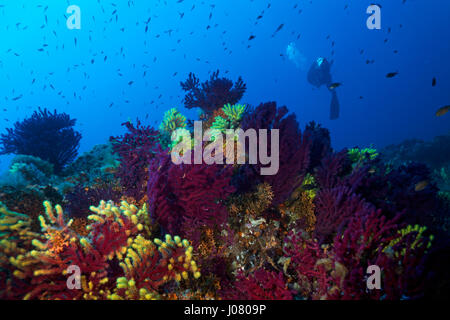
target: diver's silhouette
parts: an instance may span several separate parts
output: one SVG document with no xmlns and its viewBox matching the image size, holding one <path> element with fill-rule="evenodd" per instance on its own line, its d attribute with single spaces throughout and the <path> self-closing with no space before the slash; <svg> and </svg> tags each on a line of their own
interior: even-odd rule
<svg viewBox="0 0 450 320">
<path fill-rule="evenodd" d="M 330 72 L 331 67 L 332 63 L 329 63 L 325 58 L 319 57 L 312 65 L 308 72 L 307 77 L 307 81 L 318 88 L 325 84 L 332 94 L 332 97 L 330 107 L 330 119 L 333 120 L 339 118 L 339 114 L 340 108 L 339 103 L 336 92 L 334 88 L 330 88 L 332 84 L 332 78 Z"/>
</svg>

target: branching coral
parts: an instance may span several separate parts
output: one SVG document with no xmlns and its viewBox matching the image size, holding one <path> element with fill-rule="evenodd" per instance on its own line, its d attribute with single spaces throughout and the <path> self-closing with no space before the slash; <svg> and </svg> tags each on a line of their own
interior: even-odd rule
<svg viewBox="0 0 450 320">
<path fill-rule="evenodd" d="M 173 281 L 179 282 L 188 279 L 191 272 L 193 278 L 198 279 L 200 276 L 200 272 L 195 261 L 193 259 L 193 249 L 187 240 L 181 240 L 177 235 L 173 238 L 167 234 L 164 242 L 156 238 L 153 243 L 139 235 L 131 243 L 127 251 L 126 256 L 120 264 L 125 276 L 117 278 L 117 284 L 115 292 L 108 297 L 113 300 L 128 299 L 152 300 L 162 298 L 158 292 L 158 288 L 164 284 Z"/>
<path fill-rule="evenodd" d="M 89 233 L 88 237 L 82 237 L 70 229 L 72 221 L 65 222 L 62 208 L 58 205 L 53 209 L 49 202 L 44 202 L 47 219 L 42 216 L 39 218 L 46 240 L 36 238 L 31 242 L 36 249 L 9 259 L 15 267 L 14 277 L 32 284 L 33 289 L 21 297 L 27 299 L 35 298 L 44 299 L 93 299 L 106 298 L 113 285 L 109 279 L 110 266 L 108 261 L 115 258 L 121 260 L 128 247 L 129 238 L 141 233 L 146 233 L 148 229 L 147 223 L 149 218 L 145 208 L 139 210 L 123 201 L 120 208 L 102 201 L 98 207 L 90 207 L 95 213 L 88 218 L 94 222 L 88 226 Z M 77 266 L 81 271 L 81 290 L 70 289 L 67 285 L 67 269 L 72 266 Z"/>
<path fill-rule="evenodd" d="M 411 298 L 413 293 L 417 288 L 408 288 L 405 284 L 413 285 L 419 283 L 423 275 L 419 267 L 423 262 L 424 252 L 429 244 L 419 244 L 418 240 L 429 242 L 424 238 L 419 236 L 416 231 L 396 234 L 398 216 L 390 221 L 383 216 L 380 211 L 373 210 L 365 214 L 359 214 L 352 219 L 343 234 L 336 236 L 333 243 L 336 260 L 345 265 L 350 273 L 345 277 L 340 293 L 334 297 L 345 299 L 379 298 L 392 299 L 399 299 L 403 296 Z M 368 292 L 364 282 L 356 279 L 363 279 L 368 265 L 377 265 L 381 267 L 384 275 L 382 289 Z M 406 253 L 403 255 L 396 255 L 395 252 Z"/>
<path fill-rule="evenodd" d="M 31 230 L 32 220 L 29 216 L 8 210 L 0 201 L 0 299 L 11 299 L 15 298 L 15 294 L 19 292 L 23 294 L 32 289 L 29 284 L 14 276 L 15 268 L 11 262 L 11 258 L 17 256 L 24 255 L 33 248 L 32 243 L 33 240 L 41 238 L 41 235 Z"/>
<path fill-rule="evenodd" d="M 359 149 L 361 148 L 352 148 L 348 150 L 348 156 L 354 167 L 359 166 L 363 164 L 368 160 L 374 160 L 378 155 L 378 154 L 377 150 L 372 147 L 368 147 L 370 148 Z"/>
<path fill-rule="evenodd" d="M 56 173 L 60 173 L 64 167 L 75 159 L 81 138 L 81 134 L 73 129 L 76 120 L 71 118 L 65 113 L 50 112 L 46 109 L 42 110 L 39 107 L 39 111 L 35 111 L 32 116 L 14 124 L 14 128 L 7 128 L 7 133 L 1 135 L 0 142 L 2 146 L 1 154 L 6 154 L 13 153 L 38 157 L 49 162 L 54 165 L 54 169 Z"/>
<path fill-rule="evenodd" d="M 234 83 L 232 81 L 225 78 L 219 78 L 219 71 L 215 71 L 211 76 L 209 80 L 201 84 L 198 78 L 192 73 L 190 73 L 188 79 L 184 82 L 180 83 L 182 89 L 187 92 L 184 101 L 185 107 L 189 109 L 198 107 L 206 114 L 212 114 L 214 110 L 222 107 L 227 104 L 236 104 L 242 97 L 246 90 L 246 86 L 241 77 Z"/>
<path fill-rule="evenodd" d="M 283 248 L 284 255 L 282 260 L 284 267 L 284 272 L 292 279 L 293 287 L 303 299 L 325 299 L 331 294 L 339 290 L 341 283 L 341 279 L 344 279 L 348 271 L 345 266 L 334 260 L 332 252 L 327 251 L 327 246 L 322 246 L 315 240 L 305 238 L 299 233 L 291 231 L 286 238 Z"/>
<path fill-rule="evenodd" d="M 150 176 L 148 187 L 148 196 L 152 217 L 166 230 L 171 234 L 178 234 L 189 239 L 197 245 L 199 237 L 198 231 L 200 227 L 209 226 L 219 226 L 226 222 L 227 218 L 226 206 L 222 203 L 234 190 L 230 184 L 232 171 L 232 166 L 197 164 L 183 164 L 177 165 L 171 162 L 170 156 L 161 152 L 151 163 L 149 168 Z"/>
<path fill-rule="evenodd" d="M 145 195 L 145 188 L 148 176 L 148 165 L 151 158 L 153 158 L 159 139 L 158 132 L 149 126 L 145 127 L 138 121 L 136 126 L 129 122 L 123 124 L 129 131 L 122 136 L 109 138 L 113 145 L 113 149 L 119 156 L 120 165 L 116 174 L 120 182 L 124 189 L 124 195 L 132 197 L 139 202 Z"/>
<path fill-rule="evenodd" d="M 315 200 L 316 215 L 315 236 L 319 239 L 321 243 L 327 240 L 330 240 L 330 236 L 334 236 L 337 231 L 341 231 L 349 219 L 368 209 L 369 205 L 366 203 L 350 189 L 346 187 L 337 187 L 329 189 L 323 189 L 319 191 Z"/>
<path fill-rule="evenodd" d="M 258 176 L 254 173 L 259 171 L 261 164 L 247 167 L 247 174 L 248 179 L 253 179 L 260 182 L 266 182 L 270 184 L 274 193 L 273 205 L 277 205 L 285 201 L 289 196 L 301 183 L 308 167 L 309 155 L 310 141 L 307 135 L 301 133 L 294 114 L 287 115 L 288 109 L 285 107 L 278 108 L 275 102 L 271 102 L 259 105 L 253 112 L 247 113 L 243 120 L 241 125 L 244 130 L 251 129 L 259 130 L 260 129 L 278 129 L 280 138 L 278 149 L 280 155 L 278 172 L 274 175 Z M 268 139 L 268 150 L 271 150 L 272 140 Z"/>
<path fill-rule="evenodd" d="M 172 108 L 165 112 L 163 121 L 160 125 L 159 129 L 160 137 L 160 143 L 163 149 L 172 148 L 178 141 L 171 141 L 172 133 L 177 129 L 186 128 L 186 119 L 176 108 Z"/>
<path fill-rule="evenodd" d="M 244 115 L 246 110 L 246 106 L 241 104 L 233 105 L 227 104 L 222 108 L 223 116 L 215 116 L 214 121 L 211 126 L 212 129 L 216 129 L 220 131 L 225 133 L 227 129 L 234 129 L 238 128 L 241 121 Z"/>
<path fill-rule="evenodd" d="M 292 291 L 287 286 L 284 277 L 282 273 L 273 272 L 262 269 L 258 269 L 250 276 L 246 277 L 242 274 L 238 275 L 237 280 L 234 285 L 235 287 L 224 294 L 226 299 L 243 300 L 291 300 L 293 296 Z"/>
</svg>

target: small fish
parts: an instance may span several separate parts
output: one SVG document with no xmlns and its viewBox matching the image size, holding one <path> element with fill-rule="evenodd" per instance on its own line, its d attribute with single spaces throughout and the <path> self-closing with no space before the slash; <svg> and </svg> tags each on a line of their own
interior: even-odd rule
<svg viewBox="0 0 450 320">
<path fill-rule="evenodd" d="M 398 76 L 398 72 L 391 72 L 387 74 L 386 73 L 386 78 L 392 78 L 396 76 L 397 74 Z"/>
<path fill-rule="evenodd" d="M 415 191 L 418 192 L 424 190 L 427 186 L 429 182 L 426 180 L 424 180 L 420 182 L 415 185 Z"/>
<path fill-rule="evenodd" d="M 249 41 L 254 39 L 256 37 L 254 35 L 250 35 L 249 39 L 247 40 Z"/>
<path fill-rule="evenodd" d="M 333 90 L 338 87 L 342 85 L 342 83 L 336 82 L 337 83 L 332 83 L 328 88 L 331 90 Z"/>
<path fill-rule="evenodd" d="M 433 88 L 436 84 L 436 78 L 433 77 L 432 82 L 432 83 Z"/>
<path fill-rule="evenodd" d="M 273 38 L 284 26 L 284 24 L 280 24 L 273 34 L 272 35 Z"/>
<path fill-rule="evenodd" d="M 444 115 L 450 111 L 450 105 L 446 105 L 448 106 L 444 106 L 440 108 L 436 111 L 435 115 L 439 117 Z"/>
</svg>

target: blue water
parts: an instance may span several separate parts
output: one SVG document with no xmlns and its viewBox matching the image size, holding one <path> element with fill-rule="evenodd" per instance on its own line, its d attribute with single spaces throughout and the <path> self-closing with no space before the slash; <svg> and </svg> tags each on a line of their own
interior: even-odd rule
<svg viewBox="0 0 450 320">
<path fill-rule="evenodd" d="M 75 128 L 83 133 L 80 153 L 124 131 L 120 123 L 138 118 L 157 127 L 165 110 L 174 106 L 190 118 L 196 118 L 197 110 L 184 110 L 182 102 L 184 94 L 179 85 L 192 71 L 203 81 L 208 78 L 210 72 L 220 69 L 222 75 L 234 80 L 241 75 L 249 88 L 241 102 L 255 106 L 261 102 L 276 101 L 296 113 L 302 126 L 313 119 L 330 129 L 334 148 L 374 145 L 378 148 L 410 138 L 431 139 L 437 135 L 450 133 L 450 114 L 436 118 L 435 111 L 441 106 L 450 104 L 450 0 L 377 0 L 381 7 L 381 30 L 368 30 L 366 9 L 372 2 L 363 0 L 261 1 L 232 0 L 220 1 L 169 0 L 165 1 L 100 1 L 89 0 L 46 1 L 0 0 L 0 132 L 31 114 L 39 106 L 68 113 L 78 121 Z M 333 80 L 343 83 L 337 90 L 341 106 L 341 117 L 337 120 L 329 120 L 330 94 L 326 88 L 315 89 L 305 80 L 308 67 L 319 55 L 335 61 L 332 70 Z M 81 8 L 81 30 L 68 30 L 66 8 L 73 4 Z M 292 41 L 306 59 L 307 68 L 298 68 L 285 55 L 287 45 Z M 9 164 L 10 156 L 2 156 L 0 166 L 3 171 Z M 400 73 L 390 80 L 384 76 L 393 71 Z M 437 78 L 437 86 L 431 87 L 432 77 Z M 275 31 L 282 23 L 283 28 L 272 37 Z M 374 64 L 366 64 L 366 60 L 373 60 Z M 256 20 L 263 10 L 263 18 Z M 250 34 L 256 37 L 249 41 Z"/>
</svg>

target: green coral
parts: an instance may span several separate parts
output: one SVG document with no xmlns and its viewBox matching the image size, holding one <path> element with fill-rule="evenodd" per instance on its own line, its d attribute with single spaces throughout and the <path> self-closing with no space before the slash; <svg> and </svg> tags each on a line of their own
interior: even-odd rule
<svg viewBox="0 0 450 320">
<path fill-rule="evenodd" d="M 165 149 L 170 147 L 171 148 L 180 141 L 171 141 L 171 137 L 173 132 L 178 129 L 186 128 L 186 120 L 185 116 L 180 113 L 176 108 L 172 108 L 165 112 L 163 120 L 159 127 L 160 135 L 160 142 L 161 146 Z"/>
<path fill-rule="evenodd" d="M 234 105 L 226 104 L 222 109 L 223 113 L 225 114 L 226 118 L 220 116 L 216 116 L 212 124 L 211 129 L 215 129 L 220 131 L 221 133 L 225 133 L 227 129 L 237 129 L 239 126 L 243 116 L 246 110 L 246 106 L 238 104 Z"/>
<path fill-rule="evenodd" d="M 308 198 L 314 199 L 317 193 L 317 187 L 315 181 L 314 176 L 309 173 L 308 172 L 305 176 L 301 186 L 301 189 L 310 197 Z"/>
<path fill-rule="evenodd" d="M 230 121 L 233 128 L 237 128 L 246 110 L 246 105 L 235 104 L 235 105 L 226 104 L 222 109 L 222 110 L 227 117 L 229 121 Z"/>
<path fill-rule="evenodd" d="M 234 129 L 230 127 L 230 124 L 228 120 L 223 118 L 219 116 L 217 116 L 212 124 L 211 129 L 216 129 L 220 131 L 220 132 L 224 132 L 228 129 Z"/>
<path fill-rule="evenodd" d="M 348 156 L 353 165 L 354 168 L 363 164 L 368 160 L 374 160 L 379 154 L 376 149 L 371 146 L 372 147 L 362 149 L 356 148 L 352 148 L 348 150 Z"/>
</svg>

